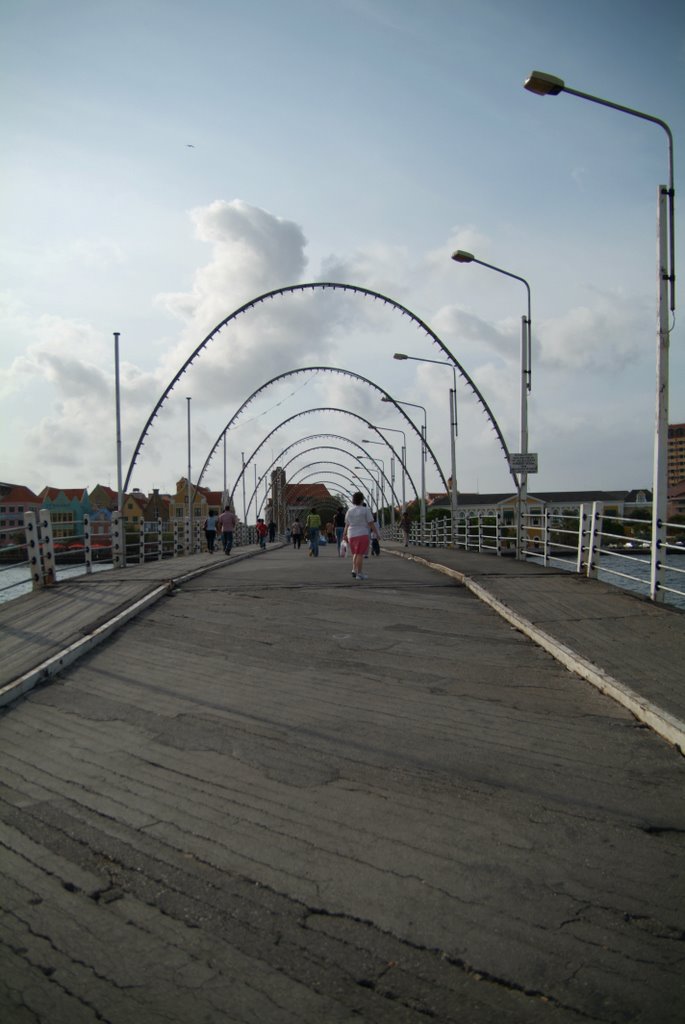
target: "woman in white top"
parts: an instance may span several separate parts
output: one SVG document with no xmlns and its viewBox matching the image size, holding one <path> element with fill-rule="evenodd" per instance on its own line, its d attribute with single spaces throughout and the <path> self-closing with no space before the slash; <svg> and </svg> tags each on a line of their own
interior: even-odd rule
<svg viewBox="0 0 685 1024">
<path fill-rule="evenodd" d="M 352 556 L 352 577 L 358 579 L 365 579 L 368 577 L 362 572 L 363 566 L 363 559 L 369 548 L 370 532 L 380 539 L 379 532 L 370 509 L 363 504 L 364 499 L 362 492 L 357 492 L 352 496 L 353 506 L 346 512 L 343 539 L 348 543 Z"/>
</svg>

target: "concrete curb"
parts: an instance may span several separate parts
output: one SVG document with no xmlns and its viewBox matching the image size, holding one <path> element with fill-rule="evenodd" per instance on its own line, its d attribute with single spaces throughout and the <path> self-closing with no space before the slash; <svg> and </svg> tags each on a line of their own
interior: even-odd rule
<svg viewBox="0 0 685 1024">
<path fill-rule="evenodd" d="M 420 556 L 387 548 L 385 552 L 423 565 L 458 581 L 507 621 L 545 650 L 568 669 L 588 682 L 623 706 L 642 722 L 685 755 L 685 723 L 633 691 L 633 690 L 514 611 L 503 602 L 496 598 L 484 587 L 462 572 Z"/>
</svg>

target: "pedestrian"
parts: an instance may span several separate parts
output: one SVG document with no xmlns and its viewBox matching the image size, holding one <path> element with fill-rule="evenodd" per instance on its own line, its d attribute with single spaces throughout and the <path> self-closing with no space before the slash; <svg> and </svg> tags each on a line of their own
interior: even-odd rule
<svg viewBox="0 0 685 1024">
<path fill-rule="evenodd" d="M 204 523 L 204 530 L 209 554 L 214 552 L 217 524 L 217 515 L 213 512 L 211 510 Z"/>
<path fill-rule="evenodd" d="M 334 518 L 334 527 L 337 546 L 338 556 L 341 557 L 341 545 L 343 537 L 345 521 L 345 510 L 341 507 L 339 507 Z"/>
<path fill-rule="evenodd" d="M 352 497 L 353 506 L 346 512 L 343 539 L 348 543 L 352 554 L 352 577 L 362 581 L 368 577 L 362 571 L 364 558 L 369 548 L 370 533 L 379 538 L 378 529 L 370 509 L 364 505 L 364 500 L 362 492 L 356 492 Z"/>
<path fill-rule="evenodd" d="M 399 525 L 404 539 L 404 546 L 409 547 L 409 538 L 411 526 L 411 522 L 408 513 L 404 511 L 400 519 Z"/>
<path fill-rule="evenodd" d="M 218 518 L 218 524 L 220 528 L 223 548 L 225 554 L 229 556 L 233 545 L 234 532 L 238 521 L 236 516 L 228 504 Z"/>
<path fill-rule="evenodd" d="M 373 519 L 373 523 L 376 527 L 376 537 L 370 532 L 371 556 L 380 556 L 380 549 L 379 536 L 376 517 L 374 514 Z"/>
<path fill-rule="evenodd" d="M 268 525 L 268 530 L 269 542 L 272 543 L 274 542 L 276 534 L 276 525 L 272 518 Z"/>
<path fill-rule="evenodd" d="M 300 549 L 302 537 L 302 527 L 298 516 L 293 523 L 291 529 L 291 536 L 294 549 Z"/>
<path fill-rule="evenodd" d="M 317 512 L 316 508 L 312 507 L 306 521 L 306 526 L 308 534 L 310 549 L 310 556 L 318 557 L 319 553 L 319 534 L 321 526 L 321 519 Z"/>
<path fill-rule="evenodd" d="M 264 522 L 263 518 L 258 518 L 256 526 L 257 541 L 261 549 L 266 549 L 266 538 L 268 534 L 268 527 Z"/>
</svg>

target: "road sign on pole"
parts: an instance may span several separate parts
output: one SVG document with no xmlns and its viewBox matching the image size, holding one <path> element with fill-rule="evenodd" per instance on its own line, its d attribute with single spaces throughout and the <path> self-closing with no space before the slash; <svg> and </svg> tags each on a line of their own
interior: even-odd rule
<svg viewBox="0 0 685 1024">
<path fill-rule="evenodd" d="M 513 472 L 538 473 L 538 453 L 510 453 L 509 458 L 510 468 Z"/>
</svg>

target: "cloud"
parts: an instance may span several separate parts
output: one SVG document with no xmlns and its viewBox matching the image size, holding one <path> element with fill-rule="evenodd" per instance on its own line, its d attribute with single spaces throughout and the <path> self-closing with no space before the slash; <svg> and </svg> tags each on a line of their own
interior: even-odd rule
<svg viewBox="0 0 685 1024">
<path fill-rule="evenodd" d="M 278 217 L 235 198 L 232 202 L 217 200 L 204 207 L 195 208 L 190 214 L 196 239 L 212 244 L 212 260 L 195 272 L 191 292 L 167 294 L 158 296 L 158 303 L 198 331 L 208 331 L 239 305 L 264 292 L 300 281 L 306 264 L 305 254 L 306 240 L 300 227 L 293 222 Z"/>
<path fill-rule="evenodd" d="M 645 355 L 645 339 L 650 337 L 650 321 L 653 316 L 647 303 L 636 299 L 605 293 L 595 293 L 595 305 L 572 308 L 560 317 L 548 319 L 541 324 L 538 338 L 540 363 L 556 369 L 566 369 L 574 371 L 591 370 L 612 374 L 637 362 Z"/>
</svg>

